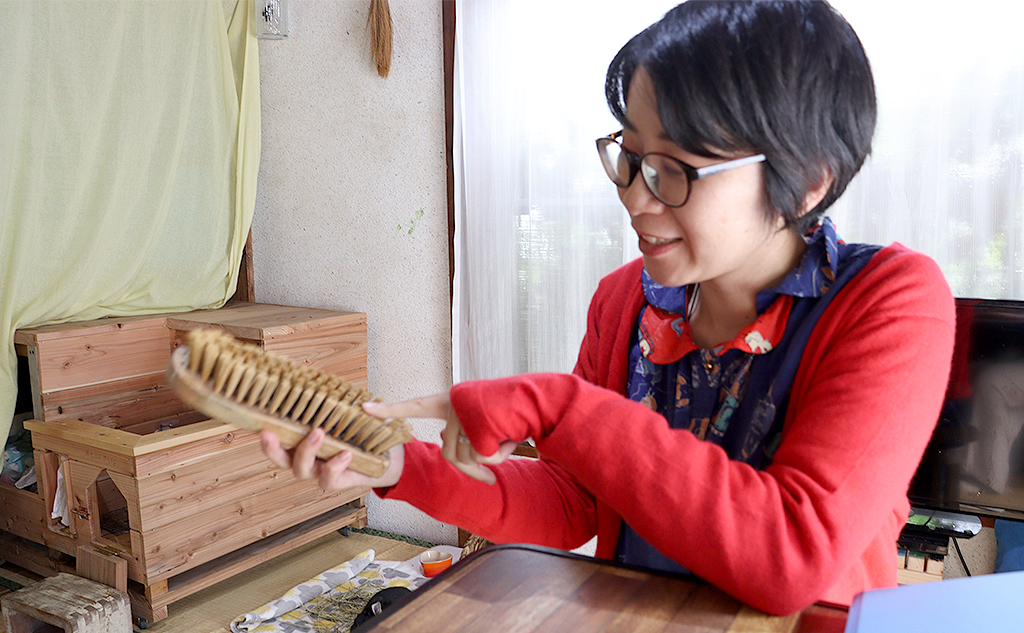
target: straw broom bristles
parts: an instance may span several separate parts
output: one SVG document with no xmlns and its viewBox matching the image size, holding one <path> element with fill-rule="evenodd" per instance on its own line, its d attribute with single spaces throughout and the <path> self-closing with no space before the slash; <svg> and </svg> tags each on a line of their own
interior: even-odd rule
<svg viewBox="0 0 1024 633">
<path fill-rule="evenodd" d="M 393 26 L 389 7 L 388 0 L 371 0 L 367 20 L 367 28 L 370 33 L 371 55 L 376 64 L 379 75 L 386 78 L 389 74 L 392 52 L 392 30 Z"/>
</svg>

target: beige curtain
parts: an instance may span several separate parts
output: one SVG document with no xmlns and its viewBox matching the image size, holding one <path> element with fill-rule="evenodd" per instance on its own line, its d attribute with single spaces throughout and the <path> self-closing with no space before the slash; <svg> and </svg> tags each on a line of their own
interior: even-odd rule
<svg viewBox="0 0 1024 633">
<path fill-rule="evenodd" d="M 0 437 L 6 438 L 15 407 L 17 366 L 12 334 L 19 328 L 102 317 L 219 307 L 233 294 L 242 250 L 253 215 L 260 145 L 258 50 L 254 33 L 252 0 L 121 0 L 101 1 L 0 0 L 4 36 L 0 40 L 0 333 Z"/>
</svg>

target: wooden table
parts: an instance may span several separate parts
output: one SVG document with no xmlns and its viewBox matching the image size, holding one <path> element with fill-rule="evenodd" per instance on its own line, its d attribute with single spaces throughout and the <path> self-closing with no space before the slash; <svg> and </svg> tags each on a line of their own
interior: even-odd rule
<svg viewBox="0 0 1024 633">
<path fill-rule="evenodd" d="M 502 545 L 481 550 L 440 575 L 377 618 L 371 619 L 356 631 L 388 631 L 436 633 L 457 632 L 539 633 L 636 631 L 726 633 L 844 633 L 846 610 L 816 605 L 800 613 L 784 617 L 769 616 L 744 605 L 710 585 L 679 576 L 646 571 L 546 548 L 522 545 Z"/>
</svg>

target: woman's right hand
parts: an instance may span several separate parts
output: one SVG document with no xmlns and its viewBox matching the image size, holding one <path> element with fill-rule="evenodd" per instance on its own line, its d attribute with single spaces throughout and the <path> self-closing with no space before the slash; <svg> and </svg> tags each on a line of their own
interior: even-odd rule
<svg viewBox="0 0 1024 633">
<path fill-rule="evenodd" d="M 260 436 L 263 452 L 273 463 L 284 469 L 290 469 L 299 480 L 317 479 L 321 489 L 327 491 L 356 487 L 389 487 L 395 485 L 401 476 L 404 465 L 404 445 L 397 445 L 388 451 L 389 464 L 384 474 L 378 478 L 372 478 L 364 474 L 347 469 L 352 460 L 352 454 L 348 451 L 344 451 L 327 460 L 318 459 L 316 455 L 324 440 L 325 434 L 322 428 L 316 428 L 291 450 L 284 449 L 275 433 L 269 430 L 260 431 Z"/>
</svg>

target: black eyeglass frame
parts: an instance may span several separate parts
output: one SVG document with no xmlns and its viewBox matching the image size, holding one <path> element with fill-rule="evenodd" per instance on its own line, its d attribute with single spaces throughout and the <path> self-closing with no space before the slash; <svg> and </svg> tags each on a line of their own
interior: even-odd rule
<svg viewBox="0 0 1024 633">
<path fill-rule="evenodd" d="M 654 152 L 638 155 L 625 149 L 619 141 L 623 134 L 623 130 L 595 140 L 603 168 L 610 179 L 617 187 L 626 188 L 632 184 L 638 172 L 641 173 L 645 184 L 654 197 L 667 206 L 677 208 L 685 205 L 692 190 L 693 182 L 722 172 L 765 161 L 767 157 L 762 153 L 697 168 L 666 154 Z M 685 198 L 681 203 L 673 204 L 663 199 L 651 185 L 646 172 L 640 168 L 648 156 L 656 156 L 667 159 L 678 165 L 687 178 L 687 189 Z M 617 169 L 613 174 L 612 168 L 605 159 L 605 148 L 612 143 L 616 144 L 626 158 L 630 171 L 626 183 L 619 183 Z"/>
</svg>

